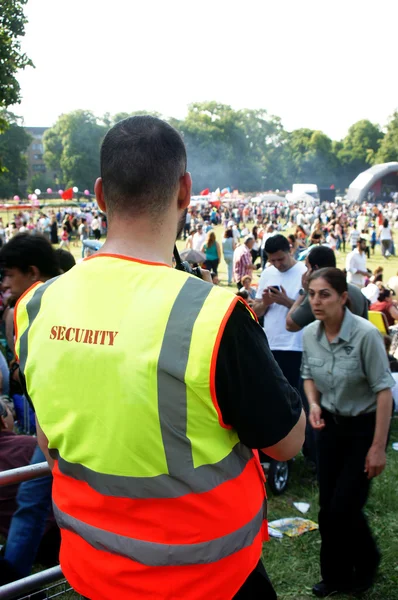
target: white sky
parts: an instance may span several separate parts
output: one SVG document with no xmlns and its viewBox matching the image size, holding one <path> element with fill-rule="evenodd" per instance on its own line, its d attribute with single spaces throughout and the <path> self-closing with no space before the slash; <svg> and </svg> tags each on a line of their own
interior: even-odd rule
<svg viewBox="0 0 398 600">
<path fill-rule="evenodd" d="M 24 117 L 27 126 L 51 126 L 61 113 L 80 108 L 92 110 L 96 115 L 145 109 L 157 111 L 166 116 L 184 117 L 189 102 L 213 100 L 240 108 L 265 108 L 270 113 L 280 116 L 286 129 L 305 127 L 322 130 L 334 139 L 342 138 L 351 124 L 364 117 L 384 126 L 398 104 L 397 50 L 398 0 L 392 0 L 227 0 L 111 0 L 29 0 L 25 10 L 29 20 L 22 46 L 35 63 L 36 69 L 28 69 L 19 75 L 23 97 L 22 104 L 11 109 Z"/>
</svg>

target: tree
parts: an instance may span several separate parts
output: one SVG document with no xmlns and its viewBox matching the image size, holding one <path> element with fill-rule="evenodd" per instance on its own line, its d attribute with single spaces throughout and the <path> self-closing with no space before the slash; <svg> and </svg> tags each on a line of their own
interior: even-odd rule
<svg viewBox="0 0 398 600">
<path fill-rule="evenodd" d="M 7 123 L 7 128 L 0 137 L 0 161 L 3 167 L 0 173 L 0 198 L 9 198 L 16 194 L 21 194 L 20 182 L 26 179 L 27 171 L 27 162 L 25 153 L 30 143 L 32 138 L 20 124 L 20 119 L 12 114 L 4 111 L 0 114 L 0 118 Z"/>
<path fill-rule="evenodd" d="M 21 98 L 20 91 L 20 86 L 15 76 L 18 71 L 28 66 L 34 66 L 32 62 L 25 53 L 21 53 L 21 45 L 19 39 L 25 35 L 25 25 L 27 21 L 24 15 L 23 8 L 26 4 L 28 0 L 2 0 L 0 14 L 0 110 L 12 105 L 20 102 Z M 7 120 L 0 120 L 0 133 L 7 125 Z"/>
<path fill-rule="evenodd" d="M 357 122 L 350 127 L 347 135 L 339 145 L 335 147 L 337 157 L 340 164 L 339 183 L 340 187 L 345 188 L 352 182 L 359 173 L 367 169 L 374 161 L 380 145 L 383 135 L 379 127 L 368 120 L 364 119 Z"/>
<path fill-rule="evenodd" d="M 288 134 L 286 158 L 290 164 L 288 171 L 292 182 L 311 183 L 315 183 L 319 186 L 328 186 L 335 183 L 336 173 L 338 170 L 338 161 L 333 151 L 333 142 L 327 135 L 320 131 L 303 128 L 294 131 Z"/>
<path fill-rule="evenodd" d="M 387 128 L 386 134 L 381 142 L 380 147 L 375 157 L 375 163 L 382 163 L 387 162 L 398 161 L 398 111 L 395 111 L 389 121 Z"/>
<path fill-rule="evenodd" d="M 101 143 L 106 132 L 106 128 L 90 111 L 78 110 L 67 114 L 61 115 L 55 125 L 45 132 L 43 140 L 44 144 L 44 159 L 48 168 L 59 175 L 60 182 L 63 187 L 76 186 L 82 189 L 93 189 L 94 182 L 100 173 L 99 155 Z"/>
</svg>

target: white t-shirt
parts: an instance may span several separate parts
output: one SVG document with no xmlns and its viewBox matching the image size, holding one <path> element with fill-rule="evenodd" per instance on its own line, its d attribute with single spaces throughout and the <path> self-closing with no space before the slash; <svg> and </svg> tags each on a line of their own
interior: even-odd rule
<svg viewBox="0 0 398 600">
<path fill-rule="evenodd" d="M 347 255 L 346 260 L 347 282 L 362 288 L 364 285 L 365 280 L 365 276 L 358 273 L 357 271 L 367 272 L 366 260 L 366 256 L 365 252 L 360 253 L 357 248 Z"/>
<path fill-rule="evenodd" d="M 286 330 L 286 317 L 288 312 L 288 308 L 277 304 L 272 304 L 269 308 L 264 317 L 264 328 L 271 350 L 297 351 L 302 352 L 302 331 L 293 333 Z M 273 266 L 266 268 L 263 272 L 259 281 L 256 299 L 261 299 L 263 291 L 268 287 L 275 285 L 282 286 L 285 290 L 289 298 L 295 301 L 302 286 L 302 276 L 307 269 L 303 262 L 298 262 L 286 272 L 280 272 Z"/>
<path fill-rule="evenodd" d="M 206 239 L 206 235 L 203 231 L 203 233 L 196 232 L 193 236 L 192 241 L 192 248 L 197 251 L 200 251 Z"/>
<path fill-rule="evenodd" d="M 379 229 L 380 240 L 382 241 L 387 240 L 391 240 L 392 238 L 391 231 L 389 227 L 385 227 L 381 226 Z"/>
</svg>

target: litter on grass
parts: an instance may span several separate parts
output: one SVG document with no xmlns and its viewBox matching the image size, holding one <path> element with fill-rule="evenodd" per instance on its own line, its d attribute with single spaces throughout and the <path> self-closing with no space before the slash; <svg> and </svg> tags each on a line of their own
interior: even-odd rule
<svg viewBox="0 0 398 600">
<path fill-rule="evenodd" d="M 280 519 L 273 521 L 269 523 L 269 535 L 272 537 L 276 537 L 280 538 L 283 534 L 289 537 L 294 537 L 299 536 L 309 531 L 318 530 L 318 524 L 308 519 L 304 519 L 299 517 L 295 517 L 293 518 L 288 518 Z M 273 535 L 275 531 L 278 535 Z"/>
<path fill-rule="evenodd" d="M 305 514 L 307 513 L 310 507 L 310 505 L 309 503 L 301 502 L 293 502 L 293 506 L 302 513 Z"/>
<path fill-rule="evenodd" d="M 392 446 L 392 448 L 396 451 L 398 451 L 398 443 L 393 443 Z"/>
</svg>

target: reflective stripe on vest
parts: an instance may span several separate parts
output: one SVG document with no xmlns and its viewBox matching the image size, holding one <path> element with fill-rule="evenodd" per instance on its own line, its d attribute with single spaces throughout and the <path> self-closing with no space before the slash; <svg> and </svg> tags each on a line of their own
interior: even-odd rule
<svg viewBox="0 0 398 600">
<path fill-rule="evenodd" d="M 229 534 L 209 541 L 193 544 L 162 544 L 135 539 L 110 532 L 87 524 L 59 510 L 53 502 L 54 514 L 59 526 L 75 533 L 80 536 L 96 549 L 105 551 L 125 557 L 147 566 L 179 566 L 212 563 L 227 557 L 236 552 L 251 545 L 260 532 L 264 518 L 264 512 L 263 507 L 253 519 L 241 528 Z"/>
</svg>

